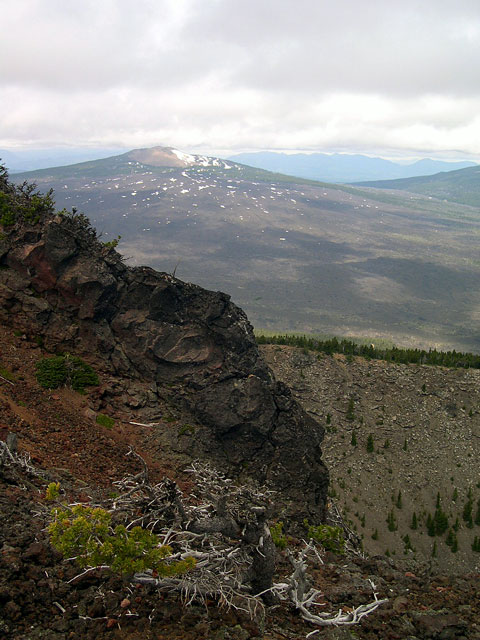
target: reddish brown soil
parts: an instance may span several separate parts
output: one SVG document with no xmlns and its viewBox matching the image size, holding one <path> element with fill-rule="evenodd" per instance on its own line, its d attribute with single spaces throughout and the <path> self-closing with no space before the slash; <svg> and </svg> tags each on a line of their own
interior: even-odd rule
<svg viewBox="0 0 480 640">
<path fill-rule="evenodd" d="M 49 390 L 42 389 L 35 378 L 35 364 L 41 357 L 52 355 L 45 352 L 33 341 L 27 340 L 25 336 L 14 336 L 12 330 L 0 327 L 0 365 L 14 376 L 14 385 L 0 378 L 0 439 L 4 440 L 8 432 L 17 433 L 19 449 L 29 453 L 36 467 L 52 470 L 68 471 L 73 477 L 90 485 L 109 486 L 113 480 L 138 469 L 138 462 L 127 455 L 130 445 L 147 460 L 153 479 L 173 474 L 172 464 L 164 456 L 161 460 L 151 455 L 145 443 L 151 435 L 151 428 L 129 424 L 128 416 L 116 415 L 116 423 L 110 430 L 96 423 L 96 413 L 92 409 L 98 394 L 94 388 L 82 395 L 68 388 Z"/>
</svg>

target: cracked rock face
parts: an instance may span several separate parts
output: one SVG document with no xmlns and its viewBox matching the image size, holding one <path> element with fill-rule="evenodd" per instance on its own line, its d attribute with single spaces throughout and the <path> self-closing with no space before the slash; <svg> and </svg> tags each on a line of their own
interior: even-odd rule
<svg viewBox="0 0 480 640">
<path fill-rule="evenodd" d="M 288 515 L 319 522 L 324 519 L 328 473 L 321 459 L 322 428 L 300 408 L 285 385 L 277 381 L 259 353 L 248 318 L 224 293 L 209 291 L 146 267 L 130 268 L 124 265 L 119 254 L 99 242 L 89 228 L 76 217 L 56 216 L 34 226 L 17 225 L 0 239 L 0 321 L 32 335 L 42 336 L 47 349 L 75 352 L 115 375 L 136 382 L 149 383 L 152 389 L 168 391 L 170 397 L 212 431 L 211 450 L 232 470 L 248 469 L 249 474 L 287 495 Z"/>
</svg>

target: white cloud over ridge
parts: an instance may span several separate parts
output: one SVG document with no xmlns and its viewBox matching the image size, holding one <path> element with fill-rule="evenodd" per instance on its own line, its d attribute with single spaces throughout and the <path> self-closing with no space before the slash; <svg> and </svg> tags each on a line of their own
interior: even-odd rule
<svg viewBox="0 0 480 640">
<path fill-rule="evenodd" d="M 435 0 L 392 2 L 338 0 L 335 4 L 321 0 L 149 0 L 125 1 L 17 0 L 2 9 L 2 37 L 0 45 L 0 147 L 55 144 L 145 146 L 164 144 L 190 149 L 233 150 L 262 148 L 360 151 L 386 154 L 395 152 L 480 157 L 480 3 L 466 0 Z"/>
</svg>

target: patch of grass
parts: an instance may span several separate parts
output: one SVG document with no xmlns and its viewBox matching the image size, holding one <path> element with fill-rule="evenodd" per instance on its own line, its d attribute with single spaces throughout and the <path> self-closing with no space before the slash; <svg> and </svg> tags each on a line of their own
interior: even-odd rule
<svg viewBox="0 0 480 640">
<path fill-rule="evenodd" d="M 195 432 L 195 428 L 193 425 L 189 424 L 183 424 L 178 430 L 178 434 L 179 436 L 188 435 L 193 435 Z"/>
<path fill-rule="evenodd" d="M 99 413 L 96 417 L 96 423 L 109 429 L 113 427 L 115 423 L 114 419 L 104 414 Z"/>
<path fill-rule="evenodd" d="M 0 376 L 11 382 L 15 382 L 16 380 L 15 376 L 7 369 L 3 367 L 0 364 Z"/>
</svg>

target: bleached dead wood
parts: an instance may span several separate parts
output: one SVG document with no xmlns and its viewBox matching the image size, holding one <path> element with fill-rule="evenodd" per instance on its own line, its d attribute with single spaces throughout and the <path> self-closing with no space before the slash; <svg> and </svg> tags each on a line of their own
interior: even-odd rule
<svg viewBox="0 0 480 640">
<path fill-rule="evenodd" d="M 15 447 L 9 446 L 8 442 L 0 441 L 0 465 L 4 465 L 8 467 L 14 467 L 28 474 L 36 476 L 43 476 L 32 464 L 30 454 L 26 453 L 19 454 L 15 451 Z M 17 440 L 11 438 L 12 442 Z"/>
<path fill-rule="evenodd" d="M 312 553 L 318 556 L 318 552 L 313 544 L 310 542 L 305 544 L 304 548 L 296 556 L 288 550 L 287 554 L 294 570 L 287 582 L 274 584 L 272 589 L 282 600 L 289 600 L 300 613 L 303 619 L 319 627 L 332 626 L 351 626 L 359 623 L 362 618 L 371 613 L 388 600 L 384 599 L 379 600 L 375 584 L 369 580 L 373 593 L 374 600 L 367 604 L 361 605 L 352 611 L 344 612 L 340 609 L 336 614 L 328 613 L 313 613 L 309 608 L 324 605 L 318 602 L 319 597 L 323 595 L 322 592 L 310 586 L 310 581 L 307 571 L 307 556 Z M 320 628 L 308 633 L 307 638 L 319 633 Z"/>
</svg>

